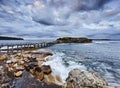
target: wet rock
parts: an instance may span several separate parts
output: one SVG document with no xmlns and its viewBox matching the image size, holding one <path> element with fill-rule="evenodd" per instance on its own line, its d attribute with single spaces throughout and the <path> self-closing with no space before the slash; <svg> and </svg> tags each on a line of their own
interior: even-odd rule
<svg viewBox="0 0 120 88">
<path fill-rule="evenodd" d="M 44 75 L 44 81 L 47 83 L 55 83 L 56 82 L 54 76 L 51 74 L 47 75 Z"/>
<path fill-rule="evenodd" d="M 44 75 L 40 67 L 36 67 L 35 70 L 35 77 L 40 80 L 43 80 L 44 76 Z"/>
<path fill-rule="evenodd" d="M 12 71 L 8 71 L 7 74 L 8 78 L 14 79 L 14 73 Z"/>
<path fill-rule="evenodd" d="M 66 88 L 105 88 L 103 87 L 108 85 L 108 84 L 103 77 L 101 77 L 98 73 L 89 71 L 90 72 L 85 72 L 81 71 L 78 69 L 73 69 L 73 70 L 69 72 L 69 75 L 67 79 L 66 78 L 67 86 Z"/>
<path fill-rule="evenodd" d="M 37 62 L 36 58 L 35 57 L 33 58 L 27 58 L 31 61 L 29 62 Z"/>
<path fill-rule="evenodd" d="M 35 70 L 37 72 L 41 72 L 43 70 L 39 67 L 36 67 Z"/>
<path fill-rule="evenodd" d="M 58 75 L 55 76 L 55 77 L 58 82 L 62 83 L 62 80 L 60 76 Z"/>
<path fill-rule="evenodd" d="M 38 64 L 40 66 L 46 61 L 41 60 L 41 62 L 39 59 Z"/>
<path fill-rule="evenodd" d="M 41 68 L 45 75 L 46 74 L 50 74 L 52 71 L 50 65 L 43 65 Z"/>
<path fill-rule="evenodd" d="M 49 51 L 45 49 L 40 49 L 40 51 L 39 51 L 42 55 L 44 57 L 48 56 L 52 56 L 53 54 Z"/>
<path fill-rule="evenodd" d="M 38 66 L 38 62 L 30 62 L 29 65 Z"/>
<path fill-rule="evenodd" d="M 44 57 L 48 56 L 52 56 L 53 54 L 50 52 L 46 52 L 42 54 L 44 55 Z"/>
<path fill-rule="evenodd" d="M 63 87 L 55 84 L 48 84 L 44 82 L 40 81 L 39 81 L 31 76 L 30 73 L 25 71 L 24 73 L 23 71 L 23 75 L 22 78 L 21 78 L 18 80 L 17 81 L 14 88 L 61 88 Z"/>
<path fill-rule="evenodd" d="M 24 67 L 26 71 L 30 71 L 29 63 L 26 63 L 25 62 Z"/>
<path fill-rule="evenodd" d="M 13 74 L 17 77 L 21 77 L 23 72 L 24 71 L 18 71 Z"/>
</svg>

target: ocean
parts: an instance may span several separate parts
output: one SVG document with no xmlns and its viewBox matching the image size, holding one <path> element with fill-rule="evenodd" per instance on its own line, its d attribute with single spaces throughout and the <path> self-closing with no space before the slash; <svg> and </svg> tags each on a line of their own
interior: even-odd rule
<svg viewBox="0 0 120 88">
<path fill-rule="evenodd" d="M 51 65 L 52 69 L 57 71 L 56 72 L 63 78 L 61 79 L 65 81 L 66 77 L 67 78 L 69 71 L 75 68 L 77 68 L 83 71 L 95 71 L 99 73 L 107 80 L 110 85 L 119 86 L 120 86 L 120 41 L 93 41 L 93 43 L 77 44 L 60 44 L 49 47 L 47 49 L 51 50 L 54 54 L 52 57 L 49 58 L 53 59 L 45 64 L 47 64 Z"/>
<path fill-rule="evenodd" d="M 59 44 L 49 47 L 45 48 L 47 49 L 52 52 L 53 52 L 54 55 L 49 57 L 47 57 L 51 60 L 43 64 L 46 64 L 51 65 L 52 71 L 53 69 L 53 74 L 57 74 L 61 76 L 64 83 L 68 75 L 68 74 L 72 69 L 77 68 L 83 71 L 95 71 L 102 75 L 108 82 L 110 85 L 119 86 L 120 86 L 120 41 L 93 41 L 93 43 L 79 43 L 63 44 Z M 49 40 L 19 40 L 21 41 L 15 40 L 17 41 L 0 41 L 0 44 L 22 43 L 27 43 L 40 42 L 44 42 Z"/>
</svg>

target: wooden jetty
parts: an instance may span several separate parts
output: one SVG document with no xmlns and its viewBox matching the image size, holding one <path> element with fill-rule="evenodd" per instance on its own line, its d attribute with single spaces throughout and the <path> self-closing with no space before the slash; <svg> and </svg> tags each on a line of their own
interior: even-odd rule
<svg viewBox="0 0 120 88">
<path fill-rule="evenodd" d="M 16 44 L 0 44 L 0 54 L 7 53 L 8 54 L 10 54 L 13 53 L 11 54 L 20 52 L 22 53 L 24 51 L 26 50 L 24 49 L 38 48 L 43 48 L 48 47 L 54 45 L 54 43 L 50 42 L 44 42 L 40 43 L 24 43 L 18 44 L 20 43 Z"/>
</svg>

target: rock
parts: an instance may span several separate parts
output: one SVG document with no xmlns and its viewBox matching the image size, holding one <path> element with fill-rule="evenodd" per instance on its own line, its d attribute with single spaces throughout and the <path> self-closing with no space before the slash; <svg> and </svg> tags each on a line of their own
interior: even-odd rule
<svg viewBox="0 0 120 88">
<path fill-rule="evenodd" d="M 120 86 L 106 86 L 103 88 L 120 88 Z"/>
<path fill-rule="evenodd" d="M 43 70 L 39 67 L 36 67 L 35 70 L 37 72 L 41 72 Z"/>
<path fill-rule="evenodd" d="M 52 56 L 53 54 L 49 51 L 45 49 L 40 49 L 40 51 L 39 51 L 42 55 L 44 57 L 48 56 Z"/>
<path fill-rule="evenodd" d="M 53 75 L 51 74 L 47 74 L 49 75 L 44 75 L 44 81 L 47 83 L 55 83 L 55 79 Z"/>
<path fill-rule="evenodd" d="M 51 52 L 47 52 L 43 54 L 45 58 L 47 56 L 52 56 L 53 54 Z"/>
<path fill-rule="evenodd" d="M 58 82 L 62 83 L 62 80 L 60 76 L 58 75 L 55 76 L 55 77 Z"/>
<path fill-rule="evenodd" d="M 36 67 L 35 70 L 35 77 L 40 80 L 42 81 L 44 79 L 44 75 L 43 72 L 40 67 Z"/>
<path fill-rule="evenodd" d="M 7 74 L 8 77 L 12 79 L 14 79 L 14 73 L 12 71 L 8 71 Z"/>
<path fill-rule="evenodd" d="M 12 62 L 12 60 L 7 60 L 6 62 L 7 64 L 11 64 Z"/>
<path fill-rule="evenodd" d="M 12 66 L 16 68 L 17 66 L 18 68 L 18 64 L 16 63 Z"/>
<path fill-rule="evenodd" d="M 16 59 L 11 59 L 12 62 L 15 63 L 19 60 Z"/>
<path fill-rule="evenodd" d="M 24 64 L 24 61 L 23 60 L 19 60 L 18 63 L 20 65 Z"/>
<path fill-rule="evenodd" d="M 52 71 L 50 65 L 43 65 L 41 68 L 44 74 L 50 74 Z"/>
<path fill-rule="evenodd" d="M 3 61 L 8 59 L 8 57 L 5 53 L 5 55 L 0 56 L 0 61 Z"/>
<path fill-rule="evenodd" d="M 78 69 L 73 69 L 73 70 L 69 72 L 69 75 L 67 79 L 66 78 L 67 86 L 66 88 L 104 88 L 104 86 L 108 86 L 108 84 L 103 77 L 101 77 L 98 73 L 89 71 L 90 72 L 85 72 L 81 71 Z"/>
<path fill-rule="evenodd" d="M 9 66 L 9 71 L 14 71 L 14 68 L 10 67 Z"/>
<path fill-rule="evenodd" d="M 38 66 L 38 63 L 36 62 L 30 62 L 29 65 L 36 66 Z"/>
<path fill-rule="evenodd" d="M 22 66 L 18 66 L 17 65 L 16 70 L 24 70 L 24 67 Z"/>
<path fill-rule="evenodd" d="M 39 59 L 38 64 L 40 66 L 44 63 L 43 59 L 41 62 Z"/>
<path fill-rule="evenodd" d="M 61 88 L 63 87 L 55 84 L 48 84 L 42 81 L 39 81 L 31 76 L 30 73 L 25 71 L 25 73 L 24 71 L 21 79 L 20 77 L 19 81 L 18 79 L 14 87 L 15 88 Z"/>
<path fill-rule="evenodd" d="M 30 71 L 30 68 L 28 63 L 26 63 L 25 62 L 24 67 L 26 71 Z"/>
<path fill-rule="evenodd" d="M 37 62 L 36 58 L 27 58 L 32 62 Z"/>
<path fill-rule="evenodd" d="M 23 72 L 21 71 L 17 71 L 19 72 L 15 72 L 14 75 L 17 77 L 21 77 Z"/>
<path fill-rule="evenodd" d="M 24 58 L 25 63 L 26 62 L 30 62 L 31 61 L 27 58 Z"/>
</svg>

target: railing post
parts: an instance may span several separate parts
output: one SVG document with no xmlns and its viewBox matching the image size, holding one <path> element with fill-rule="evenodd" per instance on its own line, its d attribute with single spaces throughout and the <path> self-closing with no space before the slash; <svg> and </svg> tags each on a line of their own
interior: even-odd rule
<svg viewBox="0 0 120 88">
<path fill-rule="evenodd" d="M 21 52 L 22 55 L 22 45 L 20 45 L 21 47 L 20 46 Z"/>
<path fill-rule="evenodd" d="M 16 47 L 17 50 L 17 54 L 19 51 L 18 46 L 17 44 L 17 49 Z"/>
<path fill-rule="evenodd" d="M 12 55 L 14 51 L 13 46 L 12 44 L 12 50 L 11 48 L 12 51 Z"/>
<path fill-rule="evenodd" d="M 1 45 L 0 47 L 0 56 L 2 54 Z"/>
<path fill-rule="evenodd" d="M 7 53 L 9 53 L 9 46 L 7 44 Z"/>
</svg>

